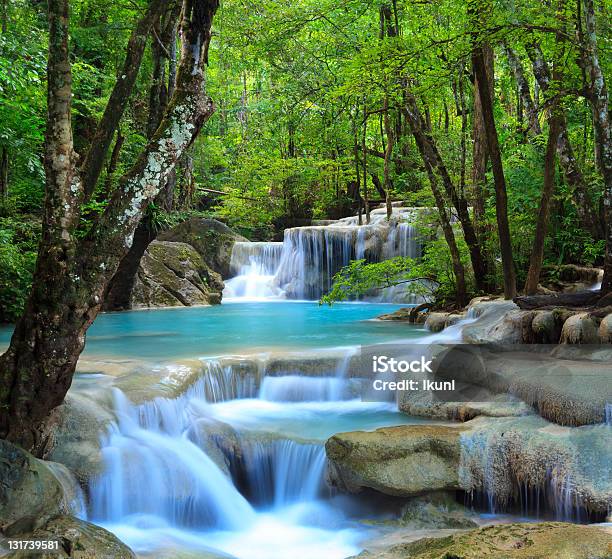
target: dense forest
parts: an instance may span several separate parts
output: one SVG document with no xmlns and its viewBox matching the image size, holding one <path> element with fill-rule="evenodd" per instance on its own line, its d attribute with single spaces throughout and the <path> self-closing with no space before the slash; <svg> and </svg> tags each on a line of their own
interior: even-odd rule
<svg viewBox="0 0 612 559">
<path fill-rule="evenodd" d="M 439 302 L 464 305 L 471 296 L 484 293 L 535 294 L 542 274 L 553 274 L 561 263 L 605 267 L 602 296 L 612 288 L 612 145 L 607 79 L 610 75 L 609 8 L 606 1 L 430 1 L 239 1 L 131 2 L 2 0 L 0 57 L 0 320 L 14 322 L 24 313 L 1 366 L 12 372 L 0 392 L 5 403 L 21 370 L 60 370 L 51 401 L 39 410 L 41 418 L 63 396 L 87 329 L 106 299 L 115 300 L 150 242 L 163 230 L 194 215 L 215 216 L 252 240 L 275 239 L 285 227 L 353 215 L 368 224 L 372 207 L 397 205 L 434 208 L 439 231 L 431 236 L 431 219 L 422 225 L 430 240 L 418 262 L 397 259 L 378 264 L 357 263 L 338 280 L 371 286 L 380 281 L 412 275 L 437 281 Z M 29 403 L 19 413 L 20 403 L 30 398 L 27 373 L 22 380 L 24 392 L 10 404 L 15 414 L 39 415 Z M 68 348 L 61 359 L 51 347 L 58 344 Z M 11 432 L 5 420 L 0 433 Z"/>
</svg>

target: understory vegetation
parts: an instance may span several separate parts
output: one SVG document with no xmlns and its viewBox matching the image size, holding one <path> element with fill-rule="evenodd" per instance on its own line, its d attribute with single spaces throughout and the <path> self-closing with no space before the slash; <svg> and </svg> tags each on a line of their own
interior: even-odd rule
<svg viewBox="0 0 612 559">
<path fill-rule="evenodd" d="M 527 286 L 530 268 L 539 277 L 540 270 L 564 264 L 603 266 L 610 226 L 604 213 L 610 204 L 610 124 L 606 82 L 610 74 L 610 17 L 608 3 L 593 0 L 541 2 L 479 2 L 387 0 L 335 2 L 331 0 L 268 1 L 224 0 L 216 12 L 208 58 L 206 88 L 216 107 L 195 143 L 182 155 L 162 194 L 149 207 L 141 225 L 155 233 L 195 214 L 216 217 L 252 240 L 278 239 L 283 228 L 318 219 L 334 219 L 359 213 L 367 224 L 371 208 L 393 202 L 437 209 L 434 226 L 426 225 L 424 254 L 420 261 L 356 262 L 340 274 L 332 300 L 389 282 L 427 277 L 442 300 L 461 300 L 482 292 L 534 291 L 534 280 Z M 31 284 L 43 210 L 45 183 L 43 156 L 46 113 L 48 30 L 46 4 L 27 0 L 2 0 L 0 53 L 0 321 L 14 321 L 22 311 Z M 176 82 L 181 3 L 165 2 L 146 40 L 146 48 L 123 116 L 117 125 L 91 197 L 83 203 L 80 214 L 82 235 L 104 211 L 123 174 L 132 166 L 158 126 Z M 72 115 L 75 151 L 83 159 L 122 69 L 125 48 L 133 28 L 149 6 L 146 1 L 108 3 L 97 0 L 70 1 L 70 38 L 73 90 Z"/>
</svg>

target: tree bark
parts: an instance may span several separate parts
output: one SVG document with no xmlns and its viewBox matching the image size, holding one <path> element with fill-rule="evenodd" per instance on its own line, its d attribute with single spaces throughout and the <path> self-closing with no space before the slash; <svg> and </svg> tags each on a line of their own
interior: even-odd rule
<svg viewBox="0 0 612 559">
<path fill-rule="evenodd" d="M 367 112 L 367 108 L 364 97 L 363 114 L 363 122 L 362 143 L 363 165 L 363 201 L 365 213 L 366 224 L 370 224 L 370 212 L 369 195 L 367 185 L 367 142 L 366 144 L 367 136 L 367 123 L 368 117 Z"/>
<path fill-rule="evenodd" d="M 123 66 L 120 72 L 102 117 L 95 131 L 89 148 L 85 156 L 81 169 L 81 174 L 87 200 L 93 193 L 102 170 L 105 157 L 111 143 L 117 127 L 125 110 L 138 75 L 148 36 L 153 25 L 159 18 L 164 8 L 168 5 L 168 0 L 151 0 L 146 12 L 138 22 L 130 37 Z"/>
<path fill-rule="evenodd" d="M 390 168 L 394 142 L 394 135 L 389 114 L 388 97 L 386 94 L 384 101 L 384 124 L 386 139 L 384 167 L 384 184 L 385 196 L 386 214 L 387 220 L 390 220 L 392 215 L 391 190 Z"/>
<path fill-rule="evenodd" d="M 485 57 L 482 45 L 476 43 L 473 47 L 472 58 L 473 66 L 478 85 L 483 120 L 488 152 L 491 160 L 495 184 L 496 200 L 496 213 L 504 280 L 504 295 L 506 299 L 512 299 L 516 294 L 516 279 L 507 210 L 507 198 L 506 185 L 493 110 L 492 97 L 492 88 L 487 75 Z"/>
<path fill-rule="evenodd" d="M 526 111 L 529 124 L 529 132 L 533 135 L 538 135 L 542 133 L 538 117 L 538 110 L 532 98 L 530 88 L 524 73 L 522 65 L 515 51 L 505 43 L 504 47 L 518 90 L 520 98 Z"/>
<path fill-rule="evenodd" d="M 100 310 L 104 292 L 121 259 L 131 246 L 135 229 L 145 208 L 163 186 L 168 175 L 184 151 L 190 146 L 213 111 L 212 102 L 203 89 L 204 73 L 213 17 L 218 7 L 218 0 L 185 0 L 183 6 L 181 59 L 177 79 L 177 88 L 159 128 L 132 168 L 121 180 L 106 208 L 83 237 L 75 234 L 80 218 L 80 204 L 84 197 L 84 189 L 76 168 L 70 121 L 71 77 L 68 47 L 68 0 L 49 0 L 48 118 L 45 150 L 46 194 L 42 237 L 32 290 L 23 315 L 17 323 L 8 350 L 0 358 L 0 436 L 37 452 L 44 442 L 44 423 L 50 412 L 62 402 L 71 382 L 78 358 L 84 346 L 86 332 Z"/>
<path fill-rule="evenodd" d="M 485 131 L 477 76 L 474 76 L 473 111 L 473 120 L 472 127 L 473 131 L 472 176 L 474 222 L 476 233 L 480 243 L 484 245 L 488 235 L 485 217 L 486 183 L 486 172 L 488 160 L 488 155 Z M 487 75 L 490 83 L 493 83 L 494 76 L 493 57 L 493 52 L 489 44 L 482 44 Z M 488 284 L 489 289 L 495 287 Z"/>
<path fill-rule="evenodd" d="M 559 161 L 566 181 L 572 192 L 572 197 L 579 221 L 582 227 L 596 239 L 601 239 L 604 235 L 600 220 L 594 208 L 588 192 L 588 188 L 571 144 L 567 127 L 567 118 L 564 109 L 559 106 L 559 133 L 557 146 Z M 532 42 L 526 46 L 526 51 L 532 64 L 534 75 L 541 91 L 545 94 L 549 90 L 551 78 L 549 69 L 538 42 Z"/>
<path fill-rule="evenodd" d="M 612 132 L 607 88 L 601 66 L 599 62 L 594 3 L 593 0 L 584 0 L 586 28 L 583 41 L 582 62 L 590 79 L 588 98 L 592 107 L 597 163 L 604 180 L 604 195 L 603 199 L 605 224 L 606 251 L 604 265 L 604 276 L 602 286 L 602 294 L 612 292 Z"/>
<path fill-rule="evenodd" d="M 467 290 L 465 276 L 465 270 L 461 260 L 453 229 L 445 205 L 444 198 L 438 184 L 436 174 L 425 153 L 427 148 L 423 142 L 423 137 L 419 135 L 414 135 L 415 142 L 420 153 L 421 153 L 428 176 L 438 212 L 439 217 L 444 236 L 448 246 L 451 257 L 451 262 L 456 281 L 456 301 L 458 306 L 462 307 L 467 304 Z"/>
<path fill-rule="evenodd" d="M 560 125 L 559 115 L 554 107 L 554 112 L 549 120 L 549 132 L 545 160 L 543 189 L 540 203 L 533 244 L 530 259 L 530 263 L 524 290 L 527 295 L 534 295 L 537 291 L 543 260 L 545 239 L 549 224 L 550 203 L 552 198 L 554 188 L 555 166 L 555 156 Z"/>
<path fill-rule="evenodd" d="M 440 154 L 434 139 L 429 131 L 424 129 L 424 121 L 419 110 L 415 96 L 408 92 L 406 96 L 405 116 L 410 125 L 414 137 L 420 147 L 419 150 L 425 165 L 429 165 L 442 178 L 442 184 L 456 211 L 464 233 L 464 237 L 469 250 L 477 288 L 481 290 L 485 290 L 487 273 L 486 264 L 482 254 L 481 247 L 476 235 L 469 213 L 469 209 L 465 198 L 459 196 Z"/>
</svg>

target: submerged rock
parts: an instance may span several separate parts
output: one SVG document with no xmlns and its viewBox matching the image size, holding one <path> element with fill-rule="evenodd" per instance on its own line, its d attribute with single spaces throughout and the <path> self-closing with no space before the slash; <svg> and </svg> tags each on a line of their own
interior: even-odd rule
<svg viewBox="0 0 612 559">
<path fill-rule="evenodd" d="M 162 241 L 153 241 L 141 259 L 132 295 L 132 308 L 218 304 L 221 300 L 223 283 L 220 275 L 208 266 L 198 252 L 190 245 L 185 243 Z"/>
<path fill-rule="evenodd" d="M 248 240 L 236 233 L 226 225 L 216 220 L 212 219 L 194 217 L 159 235 L 158 240 L 163 241 L 169 241 L 189 244 L 196 250 L 208 267 L 225 278 L 229 277 L 232 247 L 235 241 L 246 241 Z"/>
<path fill-rule="evenodd" d="M 605 528 L 555 522 L 523 523 L 495 525 L 439 538 L 425 538 L 414 542 L 390 546 L 385 550 L 378 552 L 364 552 L 357 557 L 364 559 L 554 559 L 608 559 L 612 552 L 612 535 Z"/>
<path fill-rule="evenodd" d="M 44 552 L 31 552 L 21 551 L 8 555 L 13 559 L 56 559 L 60 558 L 89 559 L 135 559 L 136 555 L 114 535 L 103 528 L 71 516 L 63 515 L 54 518 L 48 521 L 41 527 L 28 534 L 18 536 L 20 540 L 49 541 L 59 541 L 58 551 Z"/>
</svg>

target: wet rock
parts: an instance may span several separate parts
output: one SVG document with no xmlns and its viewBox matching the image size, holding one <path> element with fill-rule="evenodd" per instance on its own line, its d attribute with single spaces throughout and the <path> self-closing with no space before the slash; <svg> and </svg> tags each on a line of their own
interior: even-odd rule
<svg viewBox="0 0 612 559">
<path fill-rule="evenodd" d="M 599 331 L 599 336 L 601 343 L 612 343 L 612 313 L 603 318 L 600 324 Z"/>
<path fill-rule="evenodd" d="M 22 540 L 53 541 L 59 541 L 58 551 L 48 552 L 17 552 L 8 556 L 12 559 L 56 559 L 60 558 L 89 559 L 136 559 L 135 554 L 113 534 L 103 528 L 71 516 L 59 516 L 50 520 L 43 526 L 28 534 L 18 537 Z"/>
<path fill-rule="evenodd" d="M 447 318 L 445 324 L 445 328 L 452 326 L 465 319 L 467 314 L 463 313 L 450 313 Z"/>
<path fill-rule="evenodd" d="M 186 243 L 192 246 L 199 254 L 207 266 L 225 278 L 230 276 L 230 263 L 232 247 L 235 241 L 247 241 L 247 239 L 236 233 L 226 225 L 216 220 L 212 219 L 194 217 L 163 233 L 157 238 L 161 241 L 168 241 Z"/>
<path fill-rule="evenodd" d="M 241 447 L 238 435 L 234 428 L 227 424 L 217 420 L 204 418 L 197 421 L 191 426 L 187 432 L 187 437 L 206 453 L 225 474 L 230 478 L 230 457 L 240 456 Z"/>
<path fill-rule="evenodd" d="M 344 491 L 356 493 L 367 487 L 389 495 L 408 497 L 434 491 L 460 489 L 457 468 L 460 452 L 459 437 L 463 427 L 410 425 L 397 427 L 379 429 L 373 432 L 353 432 L 337 434 L 328 440 L 325 446 L 328 458 L 328 479 L 332 485 Z"/>
<path fill-rule="evenodd" d="M 60 514 L 68 512 L 63 487 L 52 471 L 44 461 L 37 459 L 19 447 L 0 439 L 0 532 L 6 536 L 12 536 L 33 530 L 43 525 L 50 519 Z"/>
<path fill-rule="evenodd" d="M 612 535 L 605 528 L 556 522 L 544 523 L 520 523 L 495 525 L 439 538 L 426 538 L 413 542 L 393 545 L 383 551 L 371 552 L 365 551 L 357 557 L 364 559 L 550 559 L 554 558 L 581 559 L 609 559 L 612 547 Z"/>
<path fill-rule="evenodd" d="M 400 522 L 409 526 L 414 529 L 469 529 L 478 527 L 473 515 L 464 506 L 459 504 L 449 495 L 445 493 L 434 493 L 424 497 L 411 499 L 403 508 L 401 512 Z"/>
<path fill-rule="evenodd" d="M 461 427 L 440 425 L 411 425 L 379 429 L 373 432 L 356 432 L 337 434 L 326 442 L 326 450 L 329 462 L 328 479 L 332 485 L 345 492 L 356 493 L 368 488 L 388 495 L 408 497 L 438 491 L 464 490 L 469 494 L 484 494 L 501 510 L 510 505 L 521 503 L 527 487 L 538 491 L 542 499 L 559 514 L 571 514 L 574 507 L 604 516 L 612 504 L 612 432 L 604 425 L 576 428 L 562 428 L 535 416 L 496 418 L 481 417 L 462 424 Z"/>
<path fill-rule="evenodd" d="M 45 459 L 60 463 L 67 467 L 84 487 L 91 479 L 98 475 L 103 469 L 103 462 L 100 450 L 100 435 L 115 417 L 97 402 L 83 395 L 73 393 L 69 393 L 62 405 L 55 409 L 47 427 L 47 444 L 43 455 Z"/>
<path fill-rule="evenodd" d="M 554 344 L 558 343 L 561 333 L 561 324 L 554 313 L 551 311 L 537 311 L 533 316 L 531 327 L 533 333 L 534 341 L 538 343 L 550 344 Z"/>
<path fill-rule="evenodd" d="M 569 317 L 565 322 L 561 332 L 560 343 L 567 344 L 595 344 L 599 343 L 598 327 L 595 321 L 590 317 L 588 313 L 579 313 Z"/>
<path fill-rule="evenodd" d="M 409 322 L 411 319 L 411 313 L 413 309 L 410 307 L 403 307 L 391 313 L 384 314 L 377 317 L 378 320 L 389 321 L 402 321 Z"/>
<path fill-rule="evenodd" d="M 425 322 L 425 328 L 430 331 L 435 333 L 441 331 L 445 328 L 449 313 L 443 313 L 435 312 L 429 314 Z"/>
<path fill-rule="evenodd" d="M 501 299 L 478 298 L 471 301 L 467 311 L 468 316 L 477 318 L 476 321 L 463 327 L 462 332 L 463 340 L 468 343 L 484 343 L 500 341 L 506 343 L 519 343 L 508 340 L 518 340 L 522 338 L 523 332 L 523 323 L 518 314 L 506 319 L 508 313 L 517 311 L 518 307 L 515 303 Z"/>
<path fill-rule="evenodd" d="M 220 303 L 224 285 L 220 275 L 209 267 L 193 247 L 185 243 L 162 241 L 154 241 L 142 257 L 132 295 L 132 308 L 175 306 L 207 305 Z"/>
</svg>

